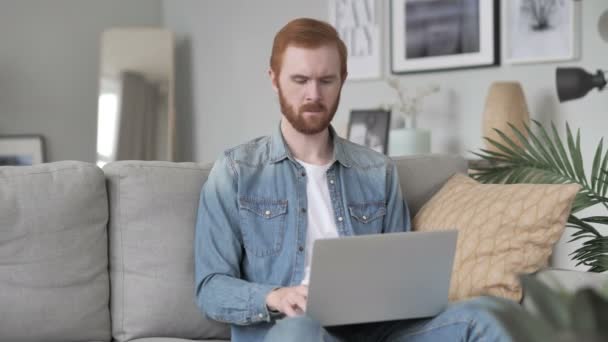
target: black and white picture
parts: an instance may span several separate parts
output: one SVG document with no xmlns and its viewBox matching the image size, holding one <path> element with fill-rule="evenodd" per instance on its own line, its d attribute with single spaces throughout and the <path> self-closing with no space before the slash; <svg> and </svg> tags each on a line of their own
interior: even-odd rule
<svg viewBox="0 0 608 342">
<path fill-rule="evenodd" d="M 347 137 L 350 141 L 370 148 L 378 152 L 386 154 L 388 146 L 388 137 L 390 121 L 390 111 L 378 110 L 353 110 L 350 114 Z"/>
<path fill-rule="evenodd" d="M 507 63 L 525 63 L 570 60 L 577 57 L 576 40 L 576 29 L 578 13 L 577 3 L 571 0 L 512 0 L 503 2 L 503 42 L 504 58 Z"/>
<path fill-rule="evenodd" d="M 406 58 L 411 59 L 416 58 L 480 52 L 479 1 L 407 1 L 405 14 L 406 20 Z"/>
<path fill-rule="evenodd" d="M 391 27 L 392 69 L 394 73 L 416 72 L 495 65 L 498 63 L 496 48 L 497 33 L 495 16 L 496 0 L 391 0 Z"/>
<path fill-rule="evenodd" d="M 329 21 L 335 28 L 347 47 L 348 55 L 348 80 L 376 79 L 381 77 L 381 54 L 380 45 L 381 41 L 379 16 L 380 0 L 329 0 Z"/>
<path fill-rule="evenodd" d="M 32 165 L 44 162 L 43 147 L 43 140 L 41 136 L 16 135 L 14 136 L 0 136 L 0 166 L 21 166 Z"/>
</svg>

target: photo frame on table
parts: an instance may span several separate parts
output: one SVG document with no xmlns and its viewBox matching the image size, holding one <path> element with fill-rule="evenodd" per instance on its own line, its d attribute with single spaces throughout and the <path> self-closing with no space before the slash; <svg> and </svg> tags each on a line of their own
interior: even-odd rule
<svg viewBox="0 0 608 342">
<path fill-rule="evenodd" d="M 506 64 L 540 63 L 573 60 L 579 57 L 580 31 L 580 2 L 569 0 L 542 1 L 538 0 L 511 0 L 502 2 L 502 25 L 503 59 Z"/>
<path fill-rule="evenodd" d="M 499 12 L 500 8 L 498 0 L 391 0 L 390 6 L 391 60 L 391 71 L 396 74 L 438 71 L 456 69 L 494 66 L 499 64 L 500 57 Z"/>
<path fill-rule="evenodd" d="M 329 22 L 337 31 L 340 37 L 347 46 L 348 58 L 347 63 L 348 75 L 347 80 L 368 80 L 381 78 L 382 74 L 381 36 L 380 17 L 382 11 L 381 0 L 329 0 Z"/>
<path fill-rule="evenodd" d="M 44 140 L 42 136 L 38 135 L 6 135 L 4 136 L 0 136 L 0 166 L 18 166 L 33 165 L 45 162 L 44 149 Z"/>
<path fill-rule="evenodd" d="M 349 117 L 347 133 L 347 139 L 352 142 L 368 147 L 378 152 L 387 154 L 388 150 L 388 143 L 390 124 L 390 118 L 391 112 L 380 109 L 370 109 L 368 110 L 352 110 Z"/>
</svg>

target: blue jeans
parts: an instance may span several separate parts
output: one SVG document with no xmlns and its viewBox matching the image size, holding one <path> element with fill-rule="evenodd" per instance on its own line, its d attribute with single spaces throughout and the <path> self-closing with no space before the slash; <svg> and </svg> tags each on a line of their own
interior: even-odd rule
<svg viewBox="0 0 608 342">
<path fill-rule="evenodd" d="M 452 304 L 444 311 L 433 318 L 372 323 L 323 328 L 318 322 L 305 315 L 293 318 L 289 318 L 278 321 L 266 336 L 265 342 L 311 341 L 318 342 L 367 341 L 407 342 L 446 341 L 513 341 L 503 326 L 494 316 L 489 309 L 496 306 L 499 301 L 505 305 L 519 305 L 506 300 L 492 300 L 482 297 Z"/>
</svg>

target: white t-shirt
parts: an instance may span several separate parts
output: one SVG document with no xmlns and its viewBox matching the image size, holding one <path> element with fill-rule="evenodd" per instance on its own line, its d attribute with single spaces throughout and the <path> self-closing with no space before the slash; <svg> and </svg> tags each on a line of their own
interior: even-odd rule
<svg viewBox="0 0 608 342">
<path fill-rule="evenodd" d="M 312 252 L 314 241 L 318 239 L 331 238 L 338 237 L 339 235 L 334 219 L 334 214 L 329 193 L 328 181 L 326 172 L 334 162 L 324 165 L 315 165 L 306 163 L 299 160 L 297 161 L 305 168 L 307 176 L 307 216 L 308 222 L 306 239 L 305 258 L 305 273 L 301 285 L 308 285 L 310 276 L 310 268 L 312 257 Z"/>
</svg>

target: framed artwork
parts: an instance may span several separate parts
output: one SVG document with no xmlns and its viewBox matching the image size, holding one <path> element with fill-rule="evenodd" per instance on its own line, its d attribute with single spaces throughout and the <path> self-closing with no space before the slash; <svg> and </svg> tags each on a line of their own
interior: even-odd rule
<svg viewBox="0 0 608 342">
<path fill-rule="evenodd" d="M 391 37 L 391 68 L 393 73 L 408 73 L 491 66 L 499 64 L 499 34 L 498 16 L 499 8 L 497 0 L 391 0 L 391 21 L 390 25 Z"/>
<path fill-rule="evenodd" d="M 503 58 L 505 62 L 511 64 L 548 62 L 572 60 L 578 58 L 579 31 L 578 27 L 580 20 L 580 10 L 579 3 L 571 0 L 511 0 L 502 2 L 502 24 Z"/>
<path fill-rule="evenodd" d="M 352 142 L 368 147 L 378 152 L 387 154 L 388 150 L 388 138 L 390 126 L 390 111 L 378 109 L 372 109 L 368 110 L 351 110 L 348 124 L 347 139 Z"/>
<path fill-rule="evenodd" d="M 329 0 L 329 21 L 336 29 L 341 38 L 347 46 L 348 56 L 348 75 L 347 80 L 379 79 L 382 75 L 381 52 L 381 33 L 379 16 L 381 15 L 380 0 Z"/>
<path fill-rule="evenodd" d="M 0 136 L 0 166 L 6 166 L 11 165 L 18 166 L 39 164 L 44 162 L 44 144 L 42 136 L 36 135 L 10 135 L 8 136 Z"/>
</svg>

